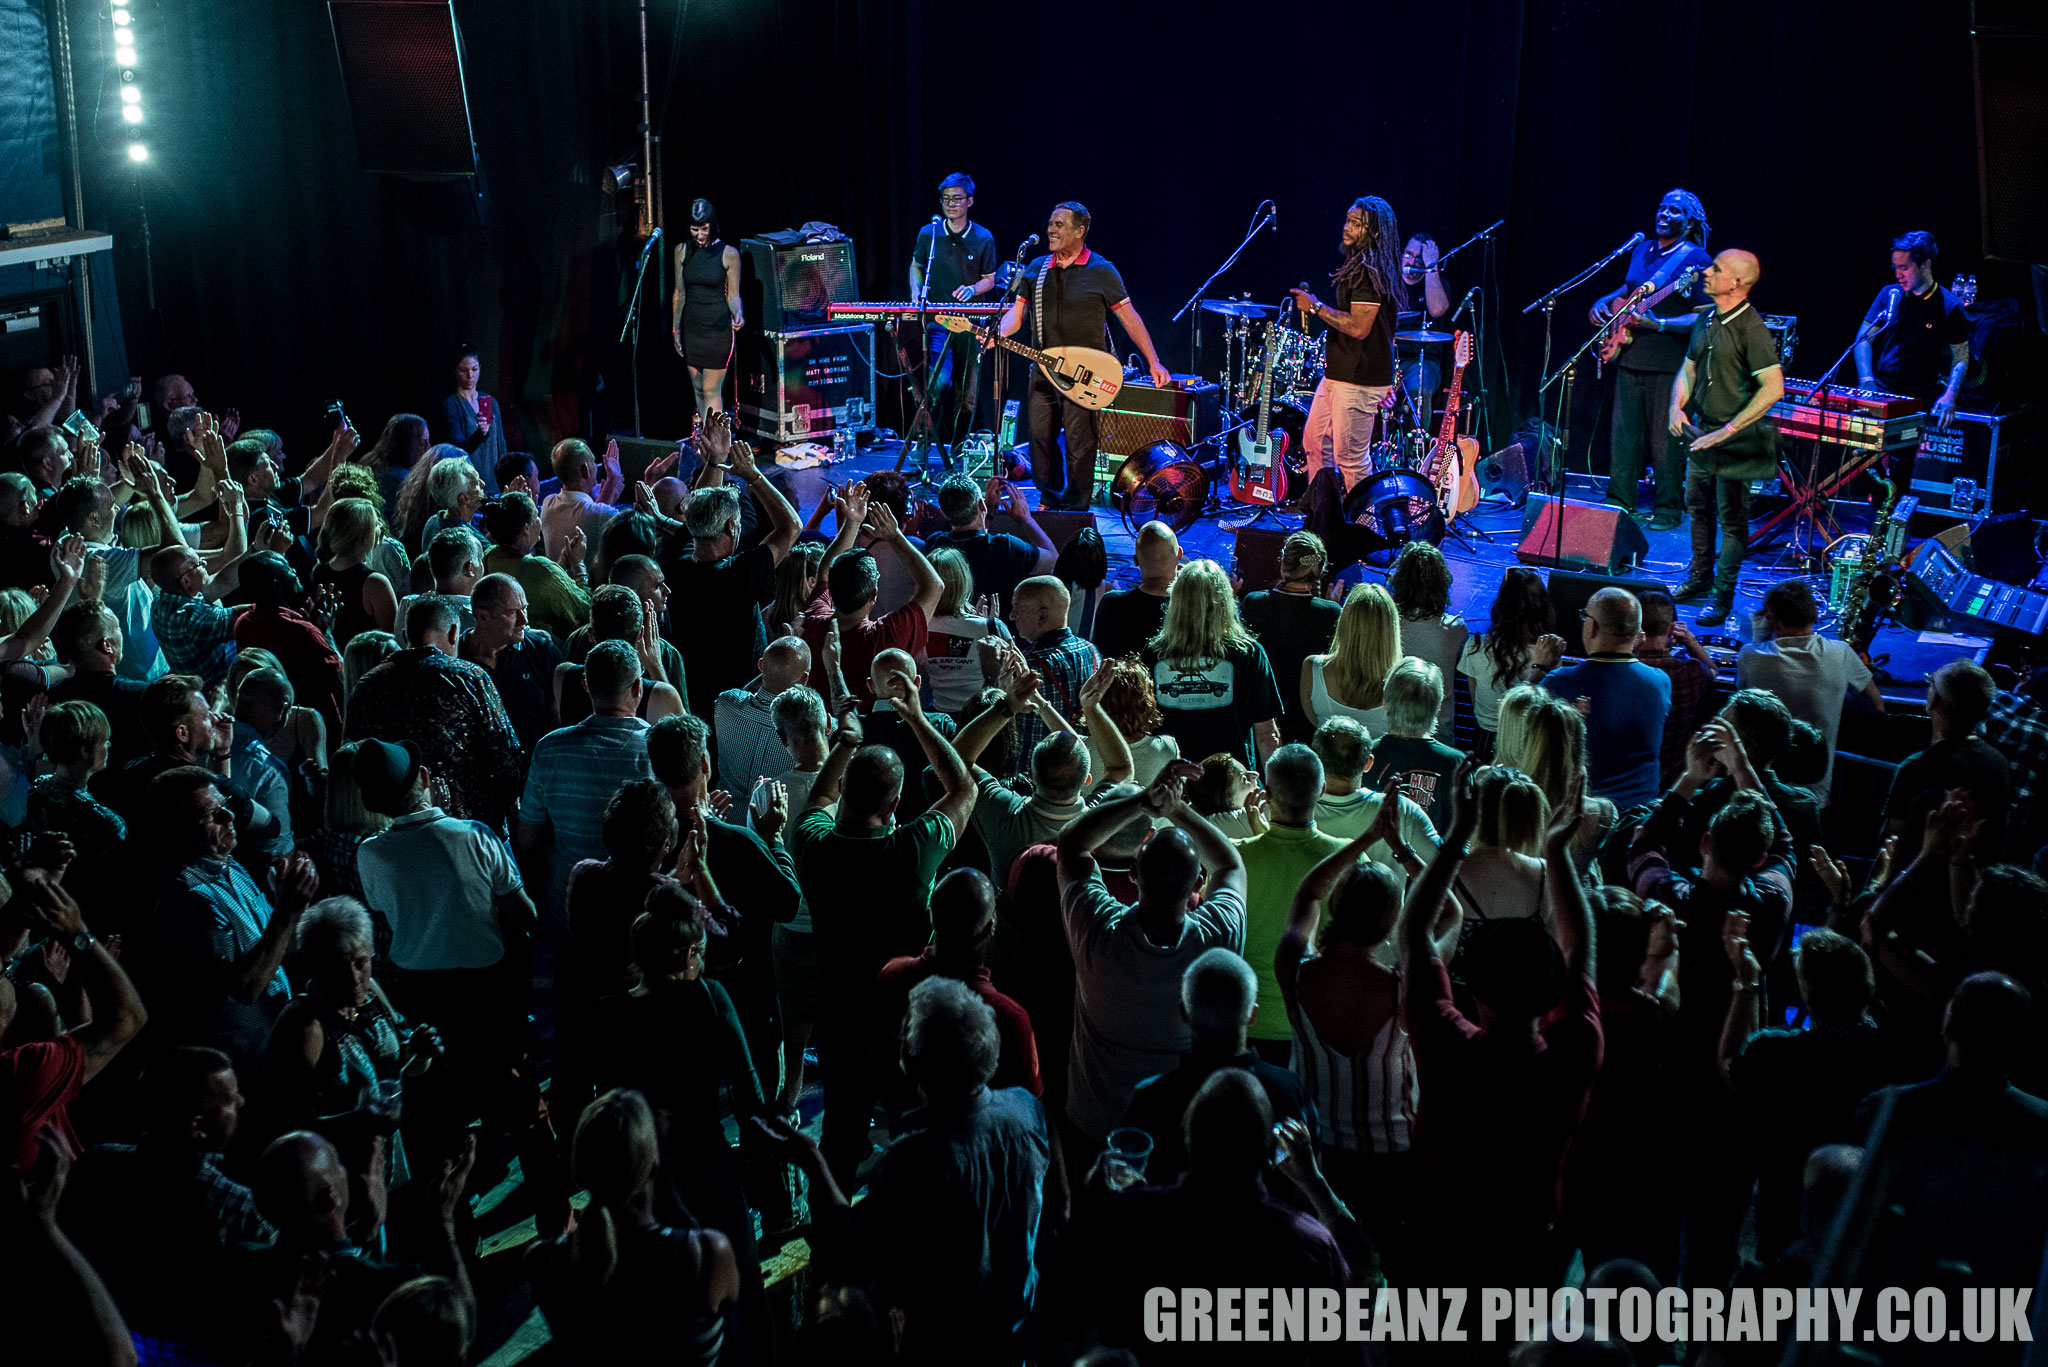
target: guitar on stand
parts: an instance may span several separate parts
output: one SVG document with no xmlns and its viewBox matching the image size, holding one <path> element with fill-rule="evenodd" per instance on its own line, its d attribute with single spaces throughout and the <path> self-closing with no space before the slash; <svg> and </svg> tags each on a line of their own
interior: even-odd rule
<svg viewBox="0 0 2048 1367">
<path fill-rule="evenodd" d="M 1438 503 L 1449 524 L 1475 507 L 1480 499 L 1475 472 L 1479 444 L 1476 438 L 1458 435 L 1463 373 L 1472 358 L 1472 333 L 1459 331 L 1453 343 L 1454 366 L 1437 439 L 1424 461 L 1422 472 L 1436 490 Z"/>
<path fill-rule="evenodd" d="M 1272 425 L 1272 387 L 1278 360 L 1287 333 L 1277 320 L 1269 324 L 1258 395 L 1256 423 L 1240 429 L 1237 435 L 1237 456 L 1230 473 L 1230 492 L 1235 500 L 1269 509 L 1280 504 L 1286 481 L 1285 457 L 1288 449 L 1288 432 Z"/>
</svg>

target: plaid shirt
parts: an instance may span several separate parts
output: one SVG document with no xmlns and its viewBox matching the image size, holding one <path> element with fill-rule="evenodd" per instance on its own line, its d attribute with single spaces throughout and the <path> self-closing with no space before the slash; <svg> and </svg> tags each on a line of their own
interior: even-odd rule
<svg viewBox="0 0 2048 1367">
<path fill-rule="evenodd" d="M 1049 704 L 1071 722 L 1078 721 L 1080 689 L 1101 664 L 1101 654 L 1093 643 L 1062 626 L 1023 646 L 1026 662 L 1042 676 L 1041 693 Z M 1031 710 L 1016 716 L 1020 766 L 1028 773 L 1030 757 L 1037 743 L 1047 735 L 1050 728 Z"/>
<path fill-rule="evenodd" d="M 170 671 L 196 674 L 210 687 L 224 681 L 237 651 L 234 639 L 235 612 L 228 607 L 203 595 L 183 595 L 160 591 L 153 604 L 151 626 Z"/>
<path fill-rule="evenodd" d="M 2015 798 L 2029 803 L 2048 777 L 2048 710 L 2042 703 L 2002 690 L 1995 699 L 1981 728 L 1982 739 L 2007 757 Z"/>
<path fill-rule="evenodd" d="M 522 746 L 488 673 L 471 662 L 451 658 L 431 648 L 414 647 L 396 653 L 361 677 L 347 710 L 347 740 L 376 739 L 414 744 L 421 762 L 442 782 L 443 807 L 449 814 L 475 819 L 502 831 L 520 795 Z"/>
<path fill-rule="evenodd" d="M 1641 662 L 1666 674 L 1671 682 L 1672 693 L 1660 750 L 1660 782 L 1667 786 L 1675 780 L 1684 767 L 1685 747 L 1699 725 L 1702 707 L 1715 680 L 1714 667 L 1686 653 L 1675 653 L 1668 650 L 1653 652 L 1638 650 L 1635 657 Z"/>
</svg>

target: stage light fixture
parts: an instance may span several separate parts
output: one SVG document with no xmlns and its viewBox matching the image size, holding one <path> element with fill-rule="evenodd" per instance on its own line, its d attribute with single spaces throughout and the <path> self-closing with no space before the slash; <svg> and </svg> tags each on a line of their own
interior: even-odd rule
<svg viewBox="0 0 2048 1367">
<path fill-rule="evenodd" d="M 132 85 L 125 85 L 121 88 L 119 96 L 121 103 L 128 105 L 140 104 L 141 94 L 138 88 Z"/>
<path fill-rule="evenodd" d="M 116 8 L 112 14 L 112 21 L 116 28 L 128 28 L 131 23 L 131 12 L 125 8 Z"/>
<path fill-rule="evenodd" d="M 139 163 L 146 161 L 149 156 L 147 146 L 139 142 L 131 142 L 128 146 L 128 155 L 131 161 Z"/>
<path fill-rule="evenodd" d="M 133 130 L 146 122 L 141 92 L 136 82 L 135 69 L 139 62 L 131 10 L 124 6 L 112 9 L 114 58 L 119 70 L 119 107 L 122 120 Z M 147 146 L 138 141 L 130 141 L 127 149 L 130 162 L 138 164 L 145 162 L 149 156 Z"/>
<path fill-rule="evenodd" d="M 601 190 L 607 194 L 622 193 L 631 190 L 636 183 L 638 174 L 637 163 L 629 161 L 623 163 L 605 166 L 602 170 L 599 183 Z"/>
<path fill-rule="evenodd" d="M 115 49 L 115 58 L 117 65 L 125 69 L 132 69 L 139 65 L 138 54 L 132 45 L 119 41 L 125 34 L 117 35 L 117 45 Z"/>
<path fill-rule="evenodd" d="M 122 112 L 122 117 L 125 122 L 131 125 L 139 125 L 143 120 L 143 114 L 139 106 L 131 104 L 123 107 Z"/>
</svg>

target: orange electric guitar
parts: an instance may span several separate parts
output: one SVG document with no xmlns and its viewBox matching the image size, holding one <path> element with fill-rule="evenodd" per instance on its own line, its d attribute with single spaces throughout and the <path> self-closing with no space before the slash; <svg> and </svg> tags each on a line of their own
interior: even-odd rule
<svg viewBox="0 0 2048 1367">
<path fill-rule="evenodd" d="M 1611 364 L 1632 339 L 1631 327 L 1671 294 L 1688 290 L 1699 273 L 1697 267 L 1688 267 L 1660 289 L 1643 297 L 1632 296 L 1622 302 L 1615 312 L 1603 326 L 1604 332 L 1595 349 L 1599 365 Z M 1636 291 L 1636 295 L 1642 295 L 1648 283 Z"/>
<path fill-rule="evenodd" d="M 1438 437 L 1423 464 L 1423 471 L 1436 489 L 1440 507 L 1447 517 L 1459 516 L 1476 506 L 1480 497 L 1474 472 L 1478 456 L 1477 438 L 1457 436 L 1457 426 L 1461 404 L 1462 373 L 1472 358 L 1472 333 L 1460 331 L 1456 334 L 1454 345 L 1454 372 L 1449 386 Z"/>
</svg>

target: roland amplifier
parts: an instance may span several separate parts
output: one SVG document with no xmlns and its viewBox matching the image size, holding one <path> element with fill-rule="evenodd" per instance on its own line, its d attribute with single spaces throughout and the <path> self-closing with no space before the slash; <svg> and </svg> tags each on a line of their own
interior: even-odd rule
<svg viewBox="0 0 2048 1367">
<path fill-rule="evenodd" d="M 825 243 L 805 242 L 798 232 L 779 232 L 744 239 L 741 245 L 741 301 L 748 324 L 769 334 L 827 325 L 825 307 L 828 303 L 853 301 L 858 298 L 853 243 L 849 240 Z"/>
</svg>

